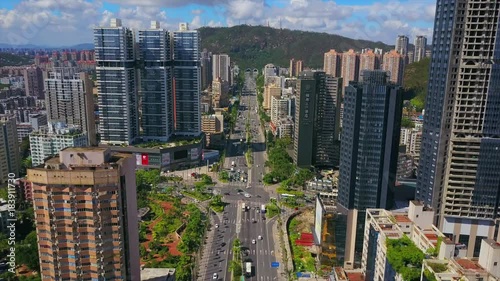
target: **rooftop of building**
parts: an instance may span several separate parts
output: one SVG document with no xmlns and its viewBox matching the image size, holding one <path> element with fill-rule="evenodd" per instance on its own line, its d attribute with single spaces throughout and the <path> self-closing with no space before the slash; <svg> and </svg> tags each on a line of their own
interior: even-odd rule
<svg viewBox="0 0 500 281">
<path fill-rule="evenodd" d="M 364 281 L 365 279 L 365 275 L 364 277 L 363 273 L 357 272 L 347 272 L 348 281 Z"/>
<path fill-rule="evenodd" d="M 405 215 L 394 215 L 394 217 L 396 221 L 396 222 L 401 223 L 409 223 L 413 222 L 409 219 L 409 217 Z"/>
<path fill-rule="evenodd" d="M 109 148 L 97 147 L 68 147 L 61 150 L 58 156 L 53 157 L 46 160 L 45 163 L 31 169 L 32 170 L 90 170 L 107 169 L 115 167 L 121 163 L 126 157 L 132 157 L 132 154 L 120 153 L 112 153 Z"/>
<path fill-rule="evenodd" d="M 131 145 L 133 146 L 141 148 L 158 148 L 158 149 L 174 147 L 185 145 L 194 144 L 198 143 L 202 141 L 202 138 L 198 137 L 199 138 L 174 138 L 167 142 L 153 141 L 145 142 L 137 144 Z"/>
<path fill-rule="evenodd" d="M 499 243 L 492 239 L 483 239 L 483 241 L 490 245 L 492 248 L 496 249 L 500 249 L 500 243 Z"/>
<path fill-rule="evenodd" d="M 175 280 L 175 269 L 171 268 L 145 268 L 141 270 L 141 281 L 171 281 Z"/>
</svg>

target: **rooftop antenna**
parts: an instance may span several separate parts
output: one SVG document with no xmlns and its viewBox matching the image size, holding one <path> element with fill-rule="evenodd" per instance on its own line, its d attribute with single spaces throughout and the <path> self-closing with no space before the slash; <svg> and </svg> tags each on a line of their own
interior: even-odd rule
<svg viewBox="0 0 500 281">
<path fill-rule="evenodd" d="M 281 30 L 282 28 L 282 22 L 280 17 L 279 19 L 279 26 Z"/>
<path fill-rule="evenodd" d="M 270 27 L 269 21 L 267 21 L 267 26 Z"/>
</svg>

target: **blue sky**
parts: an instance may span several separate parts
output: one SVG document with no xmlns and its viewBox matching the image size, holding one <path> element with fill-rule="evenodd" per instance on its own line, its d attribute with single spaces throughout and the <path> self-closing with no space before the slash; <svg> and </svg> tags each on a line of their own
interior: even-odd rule
<svg viewBox="0 0 500 281">
<path fill-rule="evenodd" d="M 430 39 L 432 32 L 435 0 L 309 0 L 0 0 L 0 43 L 17 44 L 68 45 L 91 42 L 92 27 L 98 25 L 107 25 L 110 19 L 114 17 L 121 18 L 124 25 L 134 28 L 148 27 L 150 20 L 159 20 L 164 27 L 175 30 L 179 22 L 189 22 L 192 29 L 202 26 L 231 26 L 239 24 L 264 25 L 287 28 L 332 33 L 358 39 L 365 39 L 393 44 L 397 34 L 405 34 L 412 38 L 418 35 L 425 35 Z"/>
</svg>

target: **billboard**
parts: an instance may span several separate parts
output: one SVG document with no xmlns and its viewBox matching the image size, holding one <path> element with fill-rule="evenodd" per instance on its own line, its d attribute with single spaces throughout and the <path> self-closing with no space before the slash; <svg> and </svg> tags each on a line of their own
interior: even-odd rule
<svg viewBox="0 0 500 281">
<path fill-rule="evenodd" d="M 140 153 L 136 154 L 136 165 L 139 166 L 145 166 L 149 165 L 149 155 L 145 153 Z"/>
<path fill-rule="evenodd" d="M 198 149 L 199 148 L 193 148 L 190 150 L 191 160 L 195 160 L 199 158 Z"/>
<path fill-rule="evenodd" d="M 166 166 L 170 165 L 170 153 L 166 152 L 168 153 L 163 153 L 162 155 L 161 166 Z"/>
<path fill-rule="evenodd" d="M 323 214 L 324 210 L 323 205 L 319 196 L 316 196 L 315 214 L 314 227 L 314 239 L 316 244 L 319 245 L 321 244 L 321 234 L 322 230 Z"/>
</svg>

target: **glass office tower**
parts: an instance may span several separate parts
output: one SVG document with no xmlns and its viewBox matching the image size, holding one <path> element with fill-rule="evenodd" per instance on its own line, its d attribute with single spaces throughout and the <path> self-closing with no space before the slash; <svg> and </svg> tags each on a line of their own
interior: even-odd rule
<svg viewBox="0 0 500 281">
<path fill-rule="evenodd" d="M 194 30 L 189 30 L 187 23 L 180 23 L 178 31 L 172 32 L 173 66 L 173 77 L 172 81 L 173 101 L 173 114 L 174 132 L 176 135 L 189 136 L 199 136 L 201 133 L 201 120 L 200 101 L 201 75 L 200 54 L 199 50 L 200 40 L 198 31 Z"/>
<path fill-rule="evenodd" d="M 144 141 L 168 141 L 173 131 L 173 116 L 171 82 L 171 66 L 170 43 L 170 37 L 168 31 L 160 28 L 159 22 L 152 20 L 150 29 L 139 31 L 139 58 L 142 66 L 139 68 L 141 105 L 141 122 L 142 132 L 141 136 Z"/>
<path fill-rule="evenodd" d="M 94 28 L 94 39 L 99 110 L 99 127 L 100 139 L 102 143 L 113 144 L 120 144 L 129 145 L 135 142 L 139 134 L 138 96 L 137 97 L 134 45 L 134 34 L 132 30 L 121 25 L 121 20 L 112 18 L 110 27 L 100 27 Z"/>
</svg>

